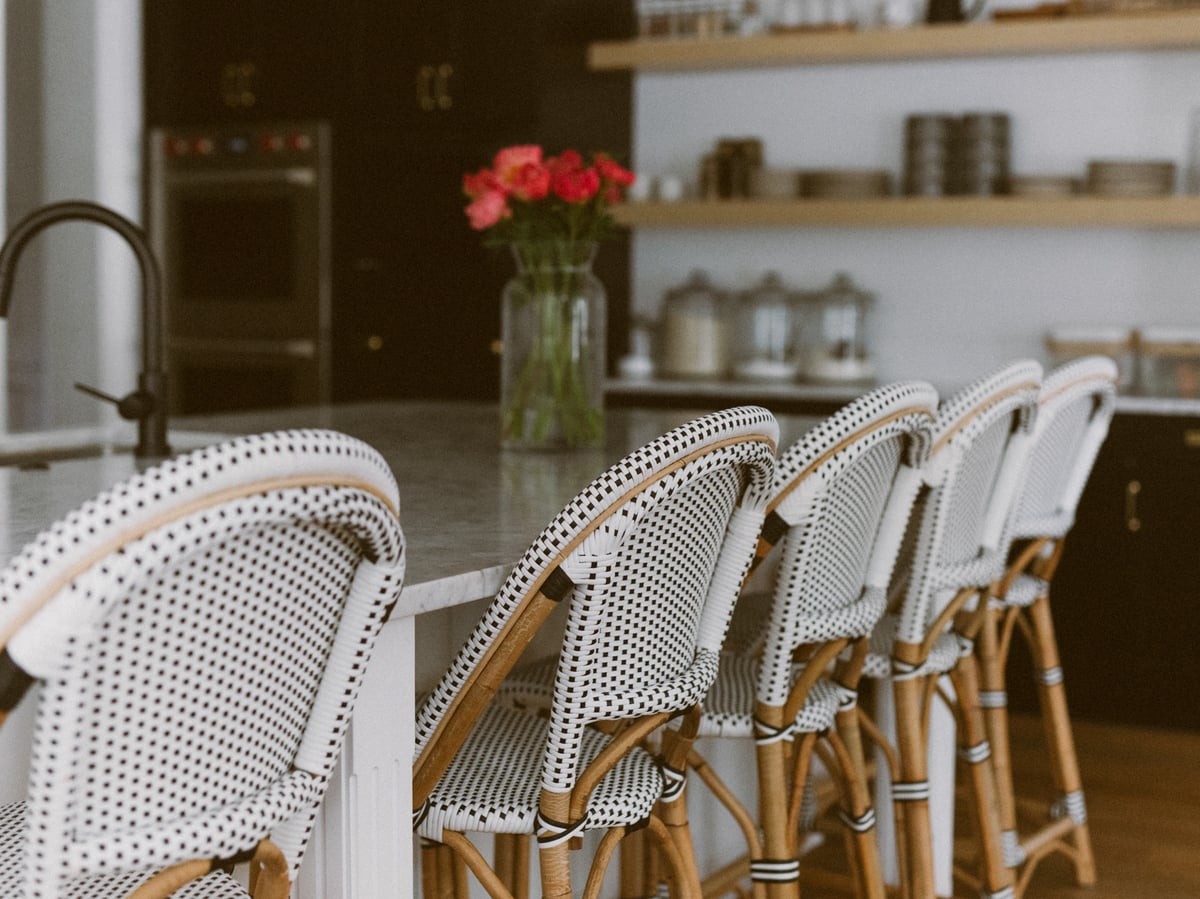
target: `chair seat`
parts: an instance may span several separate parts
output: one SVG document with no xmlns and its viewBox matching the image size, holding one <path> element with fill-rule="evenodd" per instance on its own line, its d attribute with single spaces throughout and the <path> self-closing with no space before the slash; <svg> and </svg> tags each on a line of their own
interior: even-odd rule
<svg viewBox="0 0 1200 899">
<path fill-rule="evenodd" d="M 1013 582 L 1004 596 L 992 600 L 994 606 L 1005 608 L 1028 608 L 1041 596 L 1048 592 L 1049 586 L 1045 580 L 1028 574 L 1021 574 Z"/>
<path fill-rule="evenodd" d="M 536 816 L 541 788 L 541 764 L 547 738 L 548 720 L 494 704 L 487 709 L 426 801 L 425 814 L 416 832 L 427 838 L 441 840 L 443 830 L 527 834 L 536 833 Z M 586 830 L 636 824 L 646 820 L 664 790 L 664 780 L 656 759 L 642 749 L 634 748 L 601 781 L 593 793 L 588 808 Z M 597 756 L 610 743 L 608 736 L 586 727 L 580 754 L 581 768 Z"/>
<path fill-rule="evenodd" d="M 722 653 L 717 679 L 704 701 L 704 711 L 698 735 L 705 737 L 750 738 L 754 736 L 754 723 L 753 716 L 756 690 L 757 660 L 753 657 L 730 653 Z M 838 707 L 838 691 L 831 682 L 821 678 L 815 682 L 797 716 L 795 723 L 796 730 L 803 733 L 819 733 L 833 727 Z M 801 670 L 797 665 L 796 674 Z"/>
<path fill-rule="evenodd" d="M 0 805 L 0 897 L 21 897 L 24 872 L 25 802 Z M 109 876 L 93 876 L 73 882 L 70 888 L 60 899 L 123 899 L 146 879 L 154 870 L 126 872 Z M 238 882 L 222 871 L 214 871 L 203 878 L 189 883 L 172 894 L 173 899 L 248 899 L 249 894 Z"/>
<path fill-rule="evenodd" d="M 869 648 L 863 672 L 863 676 L 877 679 L 888 678 L 893 676 L 892 651 L 899 619 L 890 613 L 883 616 L 870 637 Z M 963 651 L 959 638 L 952 632 L 946 632 L 938 637 L 924 663 L 912 674 L 917 675 L 947 673 L 954 668 Z"/>
</svg>

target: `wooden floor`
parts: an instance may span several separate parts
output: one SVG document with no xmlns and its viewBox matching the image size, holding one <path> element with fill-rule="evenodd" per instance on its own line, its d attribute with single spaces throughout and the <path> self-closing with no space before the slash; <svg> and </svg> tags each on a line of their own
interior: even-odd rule
<svg viewBox="0 0 1200 899">
<path fill-rule="evenodd" d="M 1061 856 L 1049 857 L 1038 866 L 1025 896 L 1035 899 L 1200 899 L 1200 733 L 1169 731 L 1075 722 L 1075 732 L 1098 871 L 1098 883 L 1090 888 L 1076 887 L 1070 867 Z M 1015 770 L 1027 772 L 1018 791 L 1027 796 L 1053 798 L 1041 751 L 1040 723 L 1033 717 L 1013 716 L 1012 727 Z M 806 899 L 822 897 L 821 890 L 805 889 Z M 962 890 L 955 898 L 975 899 L 977 893 Z M 835 837 L 825 844 L 832 849 L 842 842 Z"/>
<path fill-rule="evenodd" d="M 1044 860 L 1036 871 L 1027 894 L 1031 899 L 1192 899 L 1200 898 L 1200 733 L 1124 727 L 1076 721 L 1074 730 L 1088 807 L 1089 821 L 1098 870 L 1098 885 L 1089 889 L 1075 888 L 1069 866 L 1055 858 Z M 1034 718 L 1013 718 L 1015 770 L 1043 771 L 1040 753 L 1040 725 Z M 1025 793 L 1039 786 L 1048 789 L 1048 777 L 1027 778 Z"/>
</svg>

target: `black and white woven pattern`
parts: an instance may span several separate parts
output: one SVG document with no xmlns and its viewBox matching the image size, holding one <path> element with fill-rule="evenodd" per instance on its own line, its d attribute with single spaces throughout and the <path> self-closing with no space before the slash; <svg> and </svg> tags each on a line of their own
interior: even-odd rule
<svg viewBox="0 0 1200 899">
<path fill-rule="evenodd" d="M 739 643 L 762 646 L 758 665 L 734 664 L 727 654 L 715 689 L 706 702 L 701 735 L 751 736 L 754 701 L 773 707 L 784 706 L 797 672 L 791 657 L 799 645 L 868 636 L 885 608 L 886 587 L 928 452 L 937 399 L 935 389 L 923 382 L 904 382 L 874 389 L 840 410 L 787 450 L 777 462 L 770 509 L 784 529 L 770 608 L 760 625 L 764 632 L 760 642 L 744 638 L 750 627 L 743 618 L 762 616 L 762 603 L 739 604 L 735 614 Z M 809 696 L 810 707 L 801 708 L 796 727 L 809 732 L 827 729 L 839 697 L 819 687 Z"/>
<path fill-rule="evenodd" d="M 1010 364 L 962 389 L 941 406 L 933 436 L 933 450 L 926 470 L 926 482 L 899 565 L 908 581 L 895 630 L 896 639 L 909 643 L 921 643 L 943 607 L 960 587 L 987 586 L 1004 572 L 1006 545 L 1005 534 L 1027 462 L 1035 420 L 1042 372 L 1039 363 L 1025 359 Z"/>
<path fill-rule="evenodd" d="M 549 573 L 559 570 L 572 584 L 563 601 L 569 604 L 546 721 L 493 710 L 480 724 L 429 798 L 419 833 L 438 840 L 443 828 L 481 830 L 509 829 L 516 818 L 527 833 L 538 790 L 569 792 L 599 737 L 589 724 L 687 708 L 699 702 L 716 677 L 717 659 L 739 586 L 748 568 L 765 511 L 778 431 L 773 415 L 760 407 L 739 407 L 707 415 L 666 434 L 612 466 L 568 504 L 525 552 L 443 679 L 417 711 L 418 754 L 435 740 L 445 716 L 506 623 L 535 595 Z M 664 784 L 635 751 L 609 775 L 630 792 L 598 790 L 593 796 L 586 826 L 634 823 L 646 817 Z M 517 758 L 534 761 L 534 774 L 516 772 Z"/>
<path fill-rule="evenodd" d="M 125 896 L 147 870 L 184 860 L 230 857 L 272 835 L 296 876 L 315 815 L 344 738 L 359 686 L 385 614 L 399 594 L 405 564 L 396 485 L 383 458 L 359 440 L 333 432 L 304 429 L 241 438 L 166 462 L 102 494 L 46 531 L 0 573 L 0 631 L 12 660 L 41 683 L 30 782 L 25 808 L 7 814 L 0 840 L 8 850 L 0 861 L 0 895 L 29 897 Z M 211 875 L 179 894 L 190 896 L 244 895 L 224 875 Z"/>
<path fill-rule="evenodd" d="M 1064 364 L 1047 375 L 1041 389 L 1037 422 L 1024 483 L 1016 506 L 1011 531 L 1015 539 L 1044 537 L 1063 538 L 1074 523 L 1076 509 L 1100 448 L 1106 438 L 1115 408 L 1117 371 L 1115 363 L 1107 357 L 1090 356 Z"/>
</svg>

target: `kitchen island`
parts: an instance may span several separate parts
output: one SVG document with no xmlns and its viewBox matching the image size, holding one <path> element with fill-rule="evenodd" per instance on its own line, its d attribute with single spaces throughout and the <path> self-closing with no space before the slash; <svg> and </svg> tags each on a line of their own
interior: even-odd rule
<svg viewBox="0 0 1200 899">
<path fill-rule="evenodd" d="M 338 773 L 333 780 L 297 887 L 302 898 L 400 896 L 413 881 L 410 782 L 415 692 L 430 686 L 479 614 L 467 604 L 493 596 L 514 561 L 565 503 L 611 462 L 697 413 L 686 410 L 611 410 L 605 449 L 567 453 L 502 452 L 498 444 L 498 413 L 492 404 L 405 402 L 305 408 L 175 420 L 172 430 L 191 446 L 233 435 L 297 427 L 329 428 L 351 434 L 378 448 L 393 469 L 400 488 L 400 516 L 406 538 L 408 561 L 405 585 L 395 612 L 383 631 L 360 698 Z M 93 458 L 57 460 L 32 468 L 0 467 L 0 543 L 8 559 L 41 530 L 96 493 L 133 474 L 138 466 L 130 455 L 110 449 Z M 0 731 L 0 758 L 4 758 L 0 802 L 22 798 L 33 704 L 26 700 Z M 780 418 L 784 445 L 812 426 L 813 418 Z"/>
</svg>

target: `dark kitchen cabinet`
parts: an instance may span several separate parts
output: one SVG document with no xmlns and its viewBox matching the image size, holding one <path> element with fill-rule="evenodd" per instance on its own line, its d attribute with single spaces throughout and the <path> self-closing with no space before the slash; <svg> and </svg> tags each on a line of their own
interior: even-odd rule
<svg viewBox="0 0 1200 899">
<path fill-rule="evenodd" d="M 1200 728 L 1200 653 L 1200 546 L 1200 418 L 1121 413 L 1116 416 L 1087 486 L 1053 586 L 1053 611 L 1071 714 L 1076 719 L 1192 729 Z M 1036 708 L 1025 656 L 1011 660 L 1008 678 L 1015 708 Z"/>
<path fill-rule="evenodd" d="M 433 4 L 387 0 L 305 0 L 297 5 L 264 0 L 146 0 L 146 113 L 148 125 L 316 117 L 330 121 L 333 135 L 332 266 L 332 396 L 336 400 L 391 397 L 498 398 L 499 292 L 514 268 L 506 250 L 485 248 L 463 214 L 462 175 L 485 166 L 500 147 L 520 143 L 540 143 L 550 155 L 565 149 L 604 150 L 627 162 L 631 139 L 631 81 L 628 72 L 589 73 L 585 61 L 589 42 L 633 34 L 633 7 L 625 0 L 457 0 Z M 595 269 L 608 291 L 610 359 L 623 353 L 629 303 L 628 240 L 605 243 Z M 245 58 L 258 79 L 254 105 L 238 107 L 219 76 L 228 62 Z"/>
<path fill-rule="evenodd" d="M 286 4 L 265 0 L 145 0 L 143 22 L 145 101 L 147 122 L 153 125 L 200 125 L 236 122 L 326 117 L 339 101 L 350 44 L 348 24 L 337 3 L 326 0 L 290 0 Z"/>
</svg>

